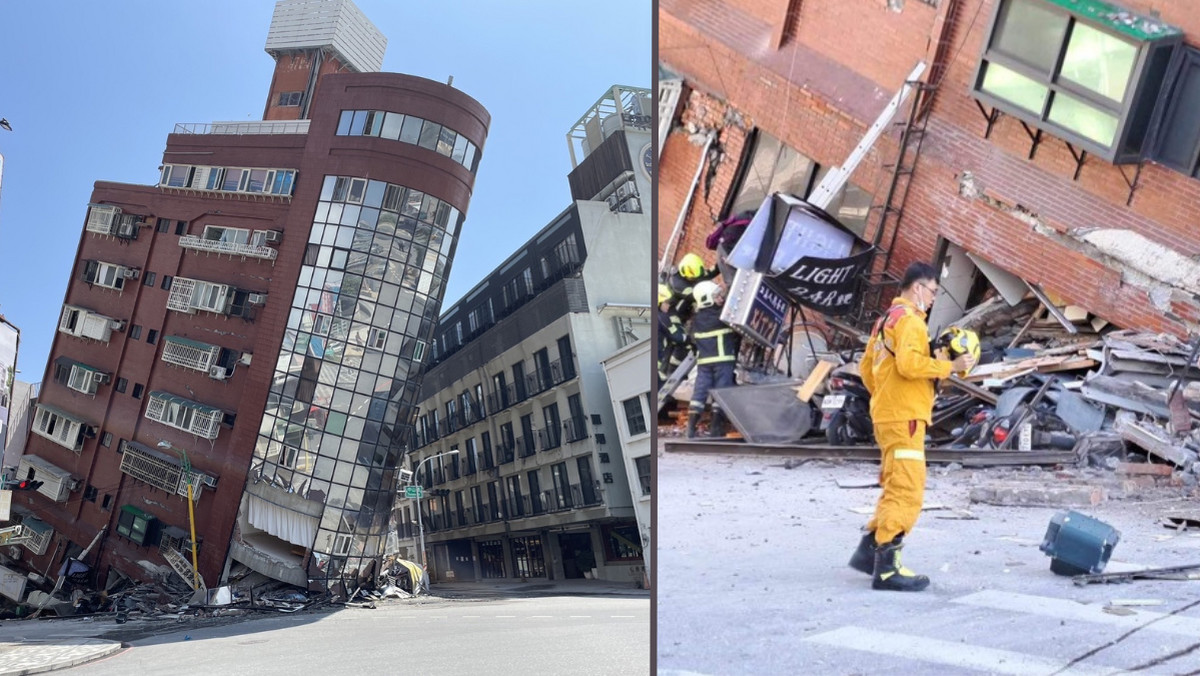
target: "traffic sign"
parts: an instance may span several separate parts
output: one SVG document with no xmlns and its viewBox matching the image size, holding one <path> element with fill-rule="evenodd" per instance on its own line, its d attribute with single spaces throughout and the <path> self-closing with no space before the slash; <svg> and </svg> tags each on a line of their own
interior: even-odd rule
<svg viewBox="0 0 1200 676">
<path fill-rule="evenodd" d="M 423 487 L 418 485 L 405 486 L 405 497 L 409 499 L 419 499 L 424 498 Z"/>
</svg>

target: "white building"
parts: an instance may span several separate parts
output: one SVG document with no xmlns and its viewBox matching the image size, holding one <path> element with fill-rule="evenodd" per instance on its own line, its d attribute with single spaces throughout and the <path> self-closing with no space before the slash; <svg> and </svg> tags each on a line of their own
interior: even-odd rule
<svg viewBox="0 0 1200 676">
<path fill-rule="evenodd" d="M 653 548 L 651 535 L 652 447 L 651 429 L 652 413 L 656 409 L 651 404 L 651 385 L 647 375 L 652 367 L 651 356 L 651 340 L 645 339 L 626 346 L 602 362 L 617 426 L 621 450 L 637 521 L 645 563 L 649 573 Z"/>
</svg>

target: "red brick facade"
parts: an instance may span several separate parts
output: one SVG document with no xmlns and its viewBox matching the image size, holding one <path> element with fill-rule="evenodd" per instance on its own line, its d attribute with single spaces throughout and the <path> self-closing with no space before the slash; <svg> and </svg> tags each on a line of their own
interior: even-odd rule
<svg viewBox="0 0 1200 676">
<path fill-rule="evenodd" d="M 745 135 L 756 126 L 824 166 L 841 164 L 918 60 L 930 61 L 942 38 L 947 61 L 888 269 L 895 274 L 913 260 L 932 260 L 939 236 L 960 245 L 1119 326 L 1183 334 L 1197 329 L 1200 301 L 1185 285 L 1171 286 L 1129 271 L 1081 239 L 1086 229 L 1100 228 L 1126 229 L 1187 258 L 1200 251 L 1200 235 L 1194 225 L 1200 215 L 1200 182 L 1149 161 L 1143 165 L 1130 205 L 1126 206 L 1136 166 L 1118 167 L 1089 155 L 1075 181 L 1076 163 L 1064 142 L 1047 132 L 1030 160 L 1031 139 L 1016 118 L 1002 116 L 985 139 L 986 121 L 969 91 L 994 8 L 994 0 L 940 0 L 935 6 L 914 0 L 774 0 L 709 2 L 666 0 L 660 3 L 659 30 L 660 60 L 684 78 L 692 92 L 660 159 L 659 247 L 667 243 L 695 172 L 704 129 L 719 128 L 722 156 L 706 199 L 704 189 L 705 168 L 673 259 L 690 250 L 712 258 L 703 245 L 733 185 Z M 894 136 L 884 136 L 850 178 L 881 204 L 897 149 Z M 1126 1 L 1129 10 L 1145 12 L 1158 7 L 1163 21 L 1182 28 L 1189 42 L 1200 43 L 1200 15 L 1187 13 L 1182 6 Z M 781 28 L 768 20 L 798 5 L 798 12 L 779 49 L 770 40 Z M 880 219 L 873 213 L 866 234 L 870 239 Z M 699 130 L 700 144 L 689 144 L 688 131 Z M 881 244 L 886 247 L 892 234 L 885 232 Z"/>
</svg>

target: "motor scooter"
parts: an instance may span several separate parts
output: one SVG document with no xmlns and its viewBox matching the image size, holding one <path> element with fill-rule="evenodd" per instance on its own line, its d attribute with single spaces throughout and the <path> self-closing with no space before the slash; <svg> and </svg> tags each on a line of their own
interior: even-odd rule
<svg viewBox="0 0 1200 676">
<path fill-rule="evenodd" d="M 857 371 L 857 365 L 852 362 L 835 368 L 831 373 L 828 382 L 826 394 L 821 398 L 820 407 L 822 418 L 820 428 L 825 432 L 828 444 L 838 446 L 853 445 L 873 442 L 873 426 L 870 415 L 869 404 L 870 395 Z"/>
</svg>

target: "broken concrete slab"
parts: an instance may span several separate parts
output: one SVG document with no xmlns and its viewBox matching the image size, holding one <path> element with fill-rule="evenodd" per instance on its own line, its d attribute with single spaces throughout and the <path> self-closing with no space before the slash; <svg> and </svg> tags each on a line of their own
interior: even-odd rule
<svg viewBox="0 0 1200 676">
<path fill-rule="evenodd" d="M 1114 430 L 1126 440 L 1145 450 L 1151 455 L 1164 460 L 1184 469 L 1189 469 L 1200 456 L 1194 451 L 1174 442 L 1164 428 L 1152 424 L 1137 421 L 1132 415 L 1124 411 L 1117 414 Z"/>
<path fill-rule="evenodd" d="M 1103 487 L 1086 485 L 1049 485 L 1038 482 L 1002 482 L 971 488 L 969 495 L 971 502 L 1003 506 L 1075 507 L 1080 506 L 1095 506 L 1107 500 L 1107 493 Z"/>
</svg>

